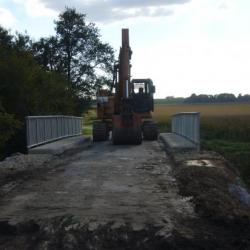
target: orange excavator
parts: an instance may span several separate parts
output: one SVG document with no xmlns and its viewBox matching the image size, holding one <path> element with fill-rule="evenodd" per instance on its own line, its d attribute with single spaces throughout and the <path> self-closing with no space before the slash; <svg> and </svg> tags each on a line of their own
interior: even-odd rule
<svg viewBox="0 0 250 250">
<path fill-rule="evenodd" d="M 154 104 L 153 95 L 155 92 L 155 87 L 151 79 L 135 79 L 131 80 L 131 66 L 130 62 L 132 54 L 132 51 L 129 44 L 129 29 L 122 29 L 122 44 L 119 55 L 119 61 L 114 66 L 114 71 L 113 84 L 110 90 L 104 89 L 100 89 L 97 94 L 97 120 L 93 122 L 93 141 L 103 141 L 108 140 L 111 132 L 113 144 L 142 144 L 142 139 L 149 140 L 157 140 L 158 134 L 158 129 L 157 124 L 153 121 L 151 112 L 154 110 Z"/>
</svg>

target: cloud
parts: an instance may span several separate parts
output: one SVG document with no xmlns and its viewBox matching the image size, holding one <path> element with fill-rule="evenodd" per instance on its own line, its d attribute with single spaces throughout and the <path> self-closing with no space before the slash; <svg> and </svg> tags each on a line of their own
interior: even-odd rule
<svg viewBox="0 0 250 250">
<path fill-rule="evenodd" d="M 172 6 L 183 4 L 190 2 L 191 0 L 133 0 L 126 0 L 128 1 L 120 0 L 72 0 L 69 5 L 67 0 L 57 0 L 52 1 L 48 0 L 40 0 L 48 9 L 52 9 L 56 11 L 62 11 L 66 6 L 75 8 L 86 14 L 91 20 L 99 22 L 110 22 L 114 21 L 140 17 L 159 17 L 168 16 L 173 14 L 173 10 Z"/>
<path fill-rule="evenodd" d="M 220 5 L 219 3 L 218 9 L 221 10 L 227 10 L 229 8 L 227 4 L 225 3 L 221 3 Z"/>
<path fill-rule="evenodd" d="M 50 8 L 46 8 L 45 4 L 40 0 L 11 0 L 16 4 L 18 4 L 23 6 L 29 16 L 34 18 L 39 17 L 56 17 L 58 13 L 54 10 Z"/>
<path fill-rule="evenodd" d="M 8 10 L 4 8 L 0 8 L 0 25 L 5 26 L 3 27 L 7 27 L 9 28 L 13 26 L 17 21 L 13 14 Z"/>
</svg>

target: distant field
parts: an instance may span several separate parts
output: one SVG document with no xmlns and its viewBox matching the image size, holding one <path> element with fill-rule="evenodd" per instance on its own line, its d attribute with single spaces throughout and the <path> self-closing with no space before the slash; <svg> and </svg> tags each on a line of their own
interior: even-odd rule
<svg viewBox="0 0 250 250">
<path fill-rule="evenodd" d="M 191 105 L 187 104 L 175 105 L 155 105 L 155 111 L 153 115 L 154 118 L 159 124 L 161 132 L 166 132 L 164 131 L 170 130 L 170 126 L 171 116 L 176 113 L 181 112 L 200 112 L 201 118 L 201 135 L 202 139 L 223 139 L 237 141 L 250 141 L 250 103 L 242 104 L 237 104 L 197 104 Z"/>
<path fill-rule="evenodd" d="M 231 104 L 187 104 L 167 105 L 161 104 L 159 105 L 155 104 L 155 110 L 153 114 L 154 118 L 159 122 L 164 122 L 168 121 L 173 114 L 180 112 L 200 112 L 201 114 L 201 118 L 217 117 L 221 117 L 238 116 L 236 117 L 245 116 L 250 116 L 250 103 L 243 104 L 241 103 L 235 103 Z"/>
<path fill-rule="evenodd" d="M 184 103 L 182 102 L 186 99 L 181 97 L 180 98 L 168 99 L 164 98 L 166 99 L 154 99 L 154 103 L 155 105 L 159 105 L 160 103 L 160 105 L 169 104 L 179 104 Z"/>
</svg>

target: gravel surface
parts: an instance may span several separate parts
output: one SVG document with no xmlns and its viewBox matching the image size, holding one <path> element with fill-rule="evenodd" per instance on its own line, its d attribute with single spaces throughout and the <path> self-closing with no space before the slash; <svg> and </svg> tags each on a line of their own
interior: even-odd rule
<svg viewBox="0 0 250 250">
<path fill-rule="evenodd" d="M 30 168 L 38 168 L 52 160 L 53 156 L 52 155 L 44 154 L 36 154 L 30 155 L 18 153 L 16 153 L 9 157 L 5 158 L 5 160 L 0 162 L 0 174 L 10 171 L 21 171 L 26 170 Z"/>
<path fill-rule="evenodd" d="M 216 154 L 207 152 L 203 154 L 177 153 L 173 155 L 166 155 L 164 146 L 159 142 L 144 141 L 141 146 L 114 146 L 109 142 L 95 143 L 58 156 L 42 155 L 25 155 L 17 154 L 0 163 L 0 249 L 7 249 L 185 249 L 248 249 L 250 245 L 249 207 L 244 204 L 233 194 L 229 192 L 231 183 L 239 184 L 239 177 L 227 164 L 225 160 Z"/>
</svg>

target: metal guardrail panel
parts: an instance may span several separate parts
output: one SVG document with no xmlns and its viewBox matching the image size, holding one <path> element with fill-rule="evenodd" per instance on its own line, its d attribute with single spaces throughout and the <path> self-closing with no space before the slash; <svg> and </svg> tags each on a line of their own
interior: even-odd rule
<svg viewBox="0 0 250 250">
<path fill-rule="evenodd" d="M 26 130 L 27 148 L 31 148 L 39 145 L 59 139 L 72 136 L 80 135 L 82 132 L 82 117 L 64 116 L 26 116 Z"/>
<path fill-rule="evenodd" d="M 172 116 L 171 122 L 171 126 L 172 132 L 180 135 L 186 138 L 191 141 L 197 145 L 197 149 L 199 152 L 200 148 L 200 113 L 198 112 L 181 112 L 183 113 L 178 113 Z"/>
</svg>

